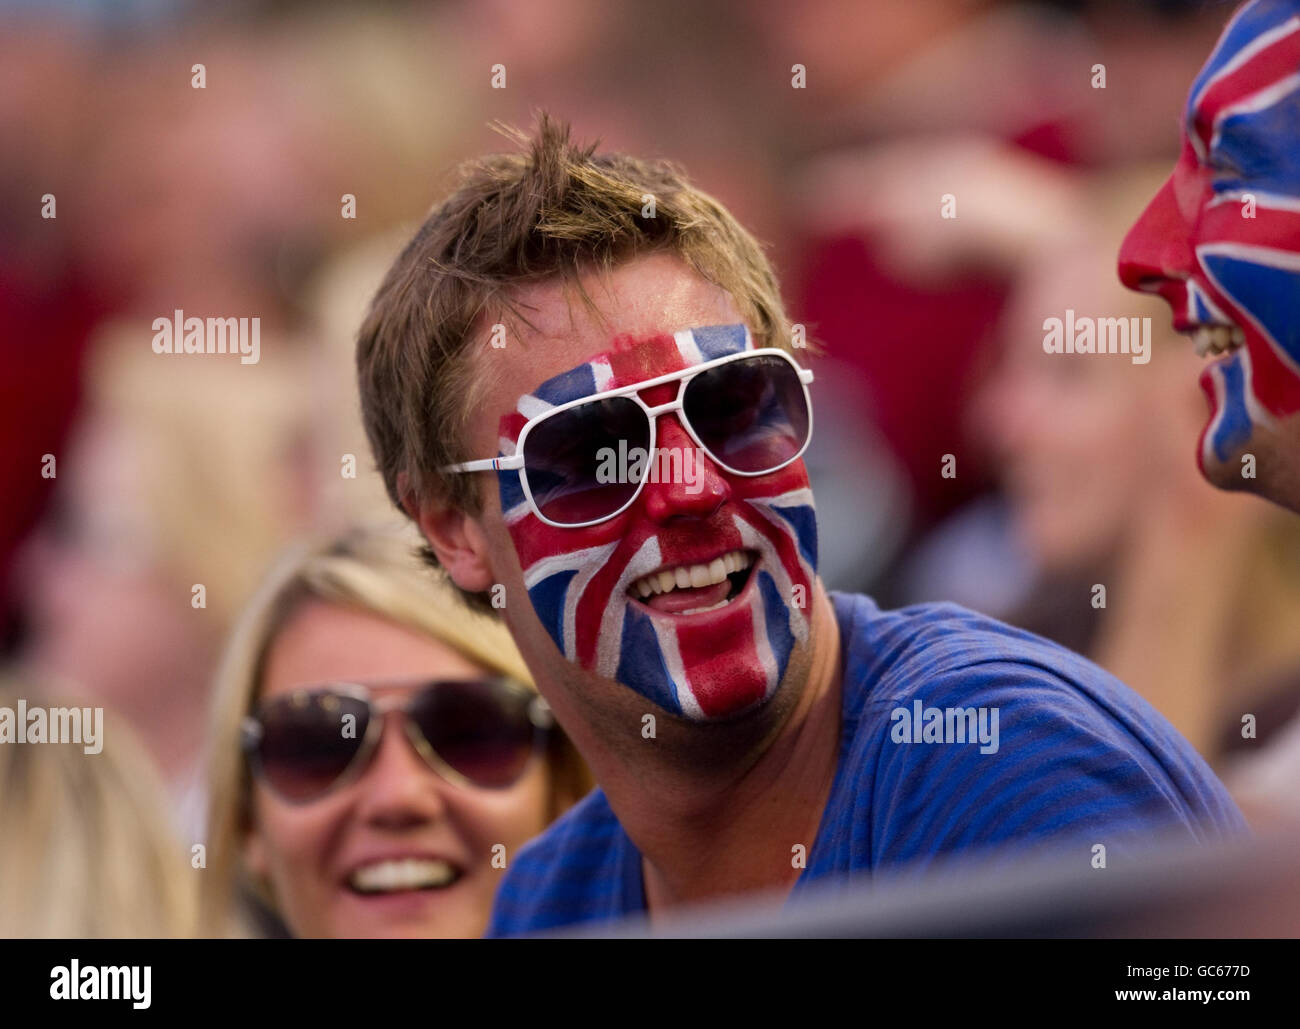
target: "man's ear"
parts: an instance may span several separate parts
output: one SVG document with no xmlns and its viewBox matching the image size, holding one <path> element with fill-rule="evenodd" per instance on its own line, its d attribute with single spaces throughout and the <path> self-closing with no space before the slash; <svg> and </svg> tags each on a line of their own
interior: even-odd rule
<svg viewBox="0 0 1300 1029">
<path fill-rule="evenodd" d="M 489 591 L 496 580 L 486 559 L 489 551 L 486 538 L 481 528 L 469 514 L 438 499 L 418 502 L 399 477 L 403 508 L 419 528 L 441 564 L 459 587 L 469 592 L 479 593 Z"/>
</svg>

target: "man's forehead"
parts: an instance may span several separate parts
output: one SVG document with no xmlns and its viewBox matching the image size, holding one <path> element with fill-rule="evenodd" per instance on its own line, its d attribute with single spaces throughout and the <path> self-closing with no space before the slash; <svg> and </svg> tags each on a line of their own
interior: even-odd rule
<svg viewBox="0 0 1300 1029">
<path fill-rule="evenodd" d="M 1256 0 L 1242 8 L 1229 23 L 1191 88 L 1185 113 L 1185 128 L 1202 159 L 1210 152 L 1220 122 L 1227 117 L 1237 115 L 1248 117 L 1255 111 L 1274 107 L 1278 98 L 1269 95 L 1270 86 L 1286 92 L 1286 82 L 1300 72 L 1300 0 Z"/>
<path fill-rule="evenodd" d="M 647 335 L 620 334 L 611 339 L 606 349 L 581 364 L 548 379 L 520 398 L 519 413 L 529 416 L 543 409 L 688 368 L 713 359 L 752 348 L 752 337 L 744 324 L 687 328 L 676 332 Z"/>
</svg>

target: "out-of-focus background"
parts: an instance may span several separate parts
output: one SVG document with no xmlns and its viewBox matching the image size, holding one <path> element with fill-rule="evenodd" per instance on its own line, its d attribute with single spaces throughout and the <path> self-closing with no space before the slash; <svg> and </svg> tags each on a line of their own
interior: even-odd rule
<svg viewBox="0 0 1300 1029">
<path fill-rule="evenodd" d="M 4 662 L 26 688 L 106 706 L 158 767 L 178 848 L 202 840 L 204 719 L 214 663 L 234 617 L 282 544 L 306 531 L 327 531 L 388 509 L 360 428 L 352 376 L 353 334 L 383 270 L 448 184 L 456 160 L 510 145 L 488 125 L 496 119 L 528 130 L 539 108 L 571 121 L 577 138 L 680 163 L 767 244 L 793 316 L 817 342 L 816 437 L 810 455 L 829 586 L 872 593 L 886 606 L 950 599 L 1042 633 L 1090 656 L 1151 699 L 1200 750 L 1260 821 L 1293 798 L 1265 760 L 1300 708 L 1300 521 L 1251 497 L 1218 494 L 1197 475 L 1193 451 L 1204 413 L 1191 346 L 1170 332 L 1166 307 L 1118 287 L 1114 259 L 1124 233 L 1173 165 L 1185 92 L 1233 7 L 1194 0 L 1032 3 L 970 0 L 451 0 L 427 3 L 181 2 L 177 0 L 23 3 L 0 2 L 0 618 Z M 1152 318 L 1152 358 L 1045 355 L 1042 322 L 1069 309 L 1086 316 Z M 260 318 L 260 358 L 154 354 L 152 321 L 185 315 Z M 1256 715 L 1256 738 L 1242 739 L 1243 714 Z"/>
</svg>

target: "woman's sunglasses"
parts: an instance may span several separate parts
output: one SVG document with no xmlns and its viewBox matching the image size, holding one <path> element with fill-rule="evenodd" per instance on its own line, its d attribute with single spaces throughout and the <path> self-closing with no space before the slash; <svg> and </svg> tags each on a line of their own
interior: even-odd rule
<svg viewBox="0 0 1300 1029">
<path fill-rule="evenodd" d="M 425 683 L 403 698 L 374 699 L 366 686 L 348 683 L 303 689 L 263 700 L 243 723 L 241 743 L 253 773 L 286 802 L 305 803 L 319 798 L 360 776 L 377 751 L 387 710 L 401 710 L 408 739 L 428 765 L 456 785 L 503 790 L 519 780 L 554 723 L 549 707 L 537 693 L 505 677 L 478 680 L 442 680 Z"/>
<path fill-rule="evenodd" d="M 558 405 L 530 419 L 519 433 L 514 456 L 471 461 L 444 467 L 444 473 L 518 469 L 522 488 L 533 513 L 545 523 L 559 528 L 595 525 L 619 515 L 636 500 L 656 461 L 656 424 L 658 416 L 675 411 L 695 444 L 719 467 L 737 476 L 756 476 L 774 472 L 800 458 L 811 440 L 812 412 L 807 386 L 813 379 L 813 371 L 801 368 L 784 350 L 765 348 L 731 354 L 662 376 Z M 681 383 L 674 401 L 650 408 L 638 394 L 643 390 L 674 381 Z M 612 459 L 639 452 L 648 458 L 634 464 L 636 474 L 609 475 Z"/>
</svg>

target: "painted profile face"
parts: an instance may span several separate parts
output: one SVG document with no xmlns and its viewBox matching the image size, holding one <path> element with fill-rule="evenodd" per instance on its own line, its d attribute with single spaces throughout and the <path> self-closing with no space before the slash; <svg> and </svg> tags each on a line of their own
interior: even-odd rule
<svg viewBox="0 0 1300 1029">
<path fill-rule="evenodd" d="M 817 536 L 811 491 L 802 459 L 767 474 L 740 476 L 724 470 L 698 449 L 675 411 L 659 414 L 654 448 L 661 456 L 649 463 L 644 488 L 627 508 L 605 522 L 579 527 L 561 527 L 544 523 L 528 504 L 517 471 L 498 471 L 501 503 L 506 525 L 518 554 L 531 605 L 561 654 L 584 669 L 630 688 L 666 710 L 695 721 L 721 720 L 740 714 L 774 696 L 797 645 L 808 640 L 808 612 L 817 560 Z M 619 337 L 606 352 L 535 387 L 499 422 L 501 456 L 512 455 L 527 419 L 556 405 L 679 371 L 753 346 L 744 325 L 693 329 L 639 339 Z M 673 401 L 681 384 L 675 380 L 638 392 L 650 407 Z M 663 459 L 677 451 L 680 463 Z"/>
<path fill-rule="evenodd" d="M 1212 411 L 1200 438 L 1198 458 L 1203 474 L 1220 488 L 1252 490 L 1300 511 L 1300 0 L 1256 0 L 1236 13 L 1191 89 L 1182 127 L 1182 153 L 1172 175 L 1129 232 L 1119 256 L 1120 278 L 1132 289 L 1158 294 L 1172 306 L 1174 329 L 1190 335 L 1199 353 L 1212 359 L 1199 379 Z"/>
</svg>

